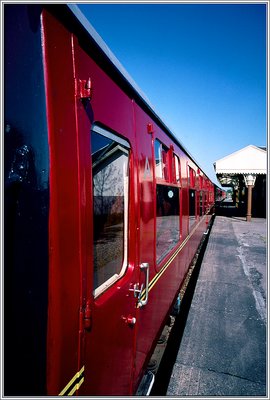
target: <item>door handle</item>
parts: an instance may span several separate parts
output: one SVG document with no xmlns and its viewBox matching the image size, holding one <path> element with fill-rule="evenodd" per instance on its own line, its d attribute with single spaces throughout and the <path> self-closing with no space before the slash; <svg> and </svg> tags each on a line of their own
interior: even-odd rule
<svg viewBox="0 0 270 400">
<path fill-rule="evenodd" d="M 143 263 L 140 265 L 140 269 L 145 272 L 145 286 L 144 293 L 141 293 L 138 304 L 139 307 L 143 307 L 144 306 L 148 303 L 149 291 L 148 289 L 149 285 L 149 263 Z"/>
</svg>

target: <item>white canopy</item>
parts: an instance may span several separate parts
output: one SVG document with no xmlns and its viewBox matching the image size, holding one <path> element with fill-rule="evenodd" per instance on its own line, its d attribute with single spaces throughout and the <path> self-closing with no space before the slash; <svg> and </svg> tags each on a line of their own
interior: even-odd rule
<svg viewBox="0 0 270 400">
<path fill-rule="evenodd" d="M 214 163 L 214 167 L 217 175 L 220 174 L 226 174 L 230 175 L 241 174 L 266 174 L 267 162 L 266 153 L 266 149 L 252 145 L 250 145 L 225 157 L 219 160 Z"/>
</svg>

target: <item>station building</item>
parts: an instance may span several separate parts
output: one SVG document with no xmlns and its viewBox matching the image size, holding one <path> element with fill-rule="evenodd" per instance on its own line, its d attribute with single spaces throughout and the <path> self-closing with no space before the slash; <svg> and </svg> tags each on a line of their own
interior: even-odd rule
<svg viewBox="0 0 270 400">
<path fill-rule="evenodd" d="M 266 178 L 267 160 L 266 147 L 259 147 L 254 145 L 250 145 L 225 157 L 216 161 L 214 167 L 216 174 L 218 180 L 223 187 L 231 187 L 233 190 L 233 201 L 238 210 L 240 215 L 246 215 L 247 222 L 251 220 L 251 216 L 256 217 L 266 217 Z"/>
</svg>

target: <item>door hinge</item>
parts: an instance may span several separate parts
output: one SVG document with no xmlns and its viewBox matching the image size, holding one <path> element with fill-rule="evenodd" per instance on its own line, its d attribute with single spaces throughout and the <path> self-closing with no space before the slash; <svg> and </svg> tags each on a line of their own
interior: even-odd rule
<svg viewBox="0 0 270 400">
<path fill-rule="evenodd" d="M 91 100 L 92 98 L 92 90 L 93 92 L 92 86 L 92 82 L 90 76 L 88 79 L 84 80 L 83 80 L 76 78 L 75 81 L 75 89 L 76 97 L 80 99 L 87 99 Z"/>
<path fill-rule="evenodd" d="M 92 325 L 92 313 L 90 305 L 90 301 L 87 301 L 86 306 L 84 312 L 84 327 L 86 330 L 90 330 Z"/>
</svg>

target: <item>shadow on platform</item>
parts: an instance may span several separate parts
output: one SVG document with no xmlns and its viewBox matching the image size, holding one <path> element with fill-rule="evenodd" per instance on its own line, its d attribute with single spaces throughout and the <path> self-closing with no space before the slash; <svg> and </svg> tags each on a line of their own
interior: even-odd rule
<svg viewBox="0 0 270 400">
<path fill-rule="evenodd" d="M 215 207 L 215 211 L 216 215 L 220 216 L 224 216 L 232 218 L 245 218 L 246 216 L 246 210 L 243 209 L 243 207 L 236 207 L 232 200 L 224 200 L 226 201 L 216 203 Z"/>
<path fill-rule="evenodd" d="M 235 203 L 230 199 L 226 199 L 226 200 L 220 202 L 216 202 L 215 207 L 215 212 L 217 216 L 224 216 L 232 218 L 246 218 L 247 208 L 246 203 L 244 202 L 239 202 L 236 207 Z M 256 206 L 252 207 L 252 217 L 255 218 L 266 218 L 266 211 L 265 206 L 259 207 L 254 207 Z"/>
</svg>

